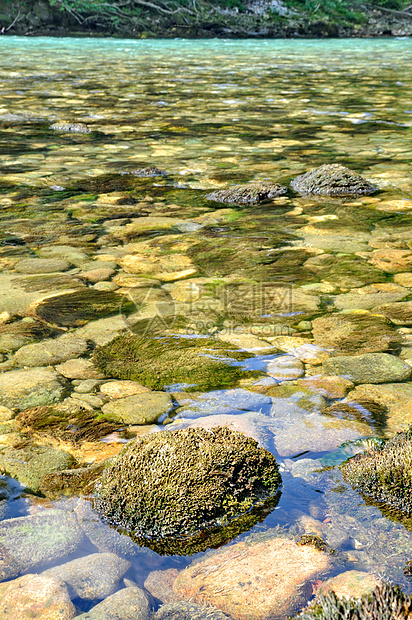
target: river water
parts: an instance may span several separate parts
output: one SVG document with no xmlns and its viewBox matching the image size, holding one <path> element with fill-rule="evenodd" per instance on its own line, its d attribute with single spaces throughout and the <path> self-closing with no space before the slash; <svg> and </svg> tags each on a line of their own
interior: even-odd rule
<svg viewBox="0 0 412 620">
<path fill-rule="evenodd" d="M 174 411 L 146 428 L 134 425 L 127 436 L 114 432 L 98 440 L 75 444 L 37 427 L 33 434 L 13 420 L 1 425 L 2 470 L 18 477 L 7 464 L 31 443 L 67 450 L 81 466 L 116 454 L 129 436 L 170 427 L 224 423 L 245 429 L 276 455 L 283 477 L 282 497 L 276 509 L 263 521 L 234 541 L 276 533 L 297 540 L 304 534 L 320 535 L 337 553 L 335 573 L 357 569 L 412 589 L 403 568 L 410 559 L 412 535 L 406 527 L 386 516 L 351 489 L 335 466 L 368 445 L 367 436 L 389 437 L 412 421 L 410 374 L 354 380 L 363 388 L 360 407 L 339 404 L 356 387 L 345 379 L 342 385 L 322 383 L 326 356 L 333 354 L 348 355 L 386 351 L 412 365 L 412 318 L 373 323 L 366 340 L 378 339 L 387 324 L 395 346 L 380 343 L 369 349 L 356 329 L 343 336 L 335 324 L 315 322 L 331 316 L 393 316 L 381 307 L 412 299 L 412 179 L 411 175 L 412 91 L 412 41 L 408 39 L 340 40 L 114 40 L 1 37 L 0 42 L 0 260 L 3 300 L 0 312 L 9 312 L 0 333 L 2 375 L 29 367 L 48 367 L 48 362 L 34 363 L 18 352 L 24 345 L 66 335 L 88 339 L 89 348 L 78 355 L 89 359 L 93 347 L 103 344 L 125 329 L 133 332 L 139 320 L 184 315 L 186 324 L 162 325 L 167 332 L 194 337 L 206 332 L 251 353 L 242 366 L 262 373 L 222 390 L 218 384 L 197 392 L 186 392 L 184 382 L 172 381 L 161 389 L 173 395 Z M 274 181 L 287 186 L 293 177 L 326 163 L 341 163 L 375 183 L 380 191 L 371 197 L 305 199 L 292 192 L 256 207 L 218 204 L 205 199 L 206 192 L 252 181 Z M 48 295 L 94 288 L 118 296 L 119 310 L 106 320 L 101 313 L 76 322 L 60 315 L 44 322 L 35 306 Z M 87 499 L 33 496 L 4 478 L 3 524 L 15 517 L 32 517 L 58 508 L 90 523 Z M 142 586 L 151 570 L 181 569 L 193 560 L 189 557 L 159 555 L 136 547 L 123 553 L 132 562 L 126 576 Z M 20 558 L 22 568 L 5 579 L 42 570 L 90 554 L 112 549 L 88 530 L 77 546 L 33 564 Z M 94 385 L 77 391 L 97 418 L 108 398 L 98 390 L 103 381 L 98 376 Z M 69 262 L 45 273 L 24 261 L 38 257 Z M 62 122 L 87 124 L 90 134 L 53 130 L 51 124 Z M 105 597 L 73 597 L 79 615 Z M 85 376 L 65 374 L 71 385 L 60 398 L 70 400 Z M 269 372 L 271 364 L 286 354 L 291 370 L 285 381 L 284 370 Z M 15 412 L 27 409 L 5 390 L 0 402 Z M 142 178 L 132 172 L 154 165 L 168 175 Z M 40 320 L 42 328 L 19 341 L 20 327 Z M 146 267 L 131 268 L 124 256 L 138 255 Z M 134 303 L 132 317 L 123 317 L 124 299 Z M 384 249 L 404 252 L 395 257 L 378 255 Z M 365 406 L 375 399 L 381 417 Z M 12 554 L 14 540 L 5 546 Z"/>
</svg>

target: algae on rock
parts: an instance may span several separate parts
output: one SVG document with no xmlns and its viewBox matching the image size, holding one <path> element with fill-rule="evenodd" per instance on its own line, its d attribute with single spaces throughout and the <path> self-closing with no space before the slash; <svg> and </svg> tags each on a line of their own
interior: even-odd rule
<svg viewBox="0 0 412 620">
<path fill-rule="evenodd" d="M 368 195 L 376 192 L 379 189 L 357 173 L 339 164 L 325 164 L 295 178 L 291 183 L 291 187 L 297 192 L 302 195 L 340 196 L 363 195 Z"/>
<path fill-rule="evenodd" d="M 341 466 L 344 478 L 367 499 L 409 516 L 412 515 L 412 426 L 406 430 L 398 433 L 382 446 L 351 458 Z"/>
<path fill-rule="evenodd" d="M 103 473 L 95 488 L 94 506 L 105 521 L 129 534 L 141 544 L 152 547 L 161 552 L 188 553 L 199 551 L 202 547 L 203 532 L 213 529 L 212 543 L 207 546 L 217 546 L 227 541 L 224 530 L 240 519 L 246 518 L 242 531 L 252 526 L 258 519 L 249 519 L 254 508 L 270 503 L 272 508 L 277 501 L 281 479 L 275 458 L 270 452 L 260 447 L 256 441 L 228 428 L 218 427 L 211 430 L 196 428 L 151 434 L 129 443 Z M 240 532 L 236 526 L 230 535 L 235 536 Z M 222 535 L 219 539 L 219 530 L 222 526 Z"/>
<path fill-rule="evenodd" d="M 205 197 L 209 200 L 223 203 L 245 205 L 254 205 L 273 198 L 287 193 L 287 188 L 277 184 L 266 182 L 257 182 L 253 183 L 232 186 L 227 189 L 214 191 Z"/>
<path fill-rule="evenodd" d="M 372 594 L 366 595 L 359 599 L 343 597 L 338 598 L 334 592 L 329 592 L 326 596 L 322 594 L 300 614 L 293 619 L 296 620 L 335 620 L 339 619 L 352 620 L 406 620 L 412 617 L 412 597 L 404 594 L 399 586 L 385 584 L 376 588 Z"/>
<path fill-rule="evenodd" d="M 188 389 L 205 390 L 232 386 L 242 378 L 248 377 L 248 373 L 238 366 L 232 365 L 223 359 L 228 357 L 240 360 L 250 357 L 250 353 L 239 353 L 234 346 L 209 338 L 186 338 L 171 336 L 151 338 L 126 334 L 120 336 L 111 342 L 95 351 L 94 358 L 95 363 L 105 374 L 119 379 L 136 381 L 155 390 L 162 390 L 165 386 L 182 383 L 187 385 Z"/>
</svg>

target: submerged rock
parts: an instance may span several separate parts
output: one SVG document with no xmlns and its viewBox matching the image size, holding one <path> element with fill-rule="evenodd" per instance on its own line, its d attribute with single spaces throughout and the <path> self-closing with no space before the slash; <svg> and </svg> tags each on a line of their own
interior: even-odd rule
<svg viewBox="0 0 412 620">
<path fill-rule="evenodd" d="M 344 597 L 338 598 L 334 592 L 330 592 L 326 596 L 321 595 L 307 608 L 293 620 L 334 620 L 340 618 L 344 618 L 348 620 L 406 620 L 411 618 L 412 614 L 412 597 L 404 595 L 399 586 L 382 585 L 376 588 L 372 594 L 363 596 L 360 600 Z"/>
<path fill-rule="evenodd" d="M 149 166 L 143 168 L 137 169 L 132 171 L 131 174 L 138 177 L 152 177 L 163 176 L 167 174 L 167 172 L 160 169 L 154 166 Z"/>
<path fill-rule="evenodd" d="M 371 195 L 379 189 L 357 173 L 339 164 L 325 164 L 306 173 L 295 178 L 291 183 L 291 187 L 298 193 L 302 195 L 339 196 L 364 195 Z"/>
<path fill-rule="evenodd" d="M 331 358 L 325 361 L 323 365 L 326 374 L 343 376 L 356 384 L 364 384 L 369 383 L 376 384 L 403 381 L 409 378 L 412 373 L 412 368 L 405 362 L 396 356 L 385 353 L 367 353 L 362 355 L 350 356 L 342 356 Z"/>
<path fill-rule="evenodd" d="M 287 188 L 278 184 L 267 182 L 258 182 L 249 184 L 233 186 L 223 190 L 218 190 L 205 196 L 208 200 L 230 204 L 255 205 L 275 197 L 283 195 L 287 193 Z"/>
<path fill-rule="evenodd" d="M 342 465 L 343 476 L 353 487 L 370 500 L 387 506 L 407 515 L 412 515 L 412 498 L 410 493 L 412 464 L 412 426 L 405 431 L 398 433 L 380 448 L 372 449 L 366 453 L 357 455 Z"/>
<path fill-rule="evenodd" d="M 125 334 L 95 351 L 94 360 L 96 364 L 106 375 L 125 380 L 132 380 L 156 390 L 162 389 L 168 385 L 183 383 L 190 389 L 202 390 L 227 387 L 237 382 L 240 378 L 247 377 L 247 373 L 237 366 L 231 365 L 225 361 L 226 355 L 240 360 L 247 358 L 250 354 L 237 352 L 236 348 L 232 345 L 209 338 L 180 338 L 172 336 L 160 338 L 149 338 Z"/>
<path fill-rule="evenodd" d="M 27 620 L 37 618 L 44 620 L 70 620 L 76 616 L 76 611 L 65 586 L 59 579 L 55 579 L 41 575 L 28 574 L 10 582 L 0 584 L 0 615 L 5 620 Z"/>
<path fill-rule="evenodd" d="M 0 581 L 12 578 L 24 571 L 30 570 L 65 556 L 75 551 L 83 536 L 82 532 L 73 514 L 62 510 L 53 509 L 30 516 L 14 518 L 2 521 L 0 525 Z"/>
<path fill-rule="evenodd" d="M 241 542 L 214 552 L 210 552 L 198 561 L 194 562 L 179 574 L 174 584 L 174 591 L 184 598 L 200 604 L 212 605 L 229 614 L 235 620 L 265 620 L 271 618 L 286 618 L 304 604 L 311 595 L 313 583 L 331 569 L 331 556 L 308 545 L 300 546 L 293 541 L 282 538 L 275 538 L 267 541 L 254 543 Z"/>
<path fill-rule="evenodd" d="M 80 133 L 86 134 L 91 132 L 91 129 L 86 125 L 82 123 L 74 123 L 61 121 L 54 123 L 49 127 L 54 130 L 63 132 Z"/>
<path fill-rule="evenodd" d="M 40 488 L 40 480 L 47 474 L 70 468 L 74 462 L 73 457 L 67 452 L 51 446 L 32 445 L 27 447 L 22 447 L 18 449 L 10 447 L 4 448 L 0 451 L 0 469 L 9 475 L 16 478 L 25 486 L 32 491 L 38 492 Z"/>
<path fill-rule="evenodd" d="M 13 409 L 22 410 L 33 407 L 52 404 L 61 400 L 64 396 L 67 390 L 67 386 L 65 380 L 56 372 L 52 368 L 35 367 L 35 368 L 14 370 L 0 374 L 0 404 Z"/>
<path fill-rule="evenodd" d="M 95 606 L 89 611 L 76 617 L 78 620 L 149 620 L 150 614 L 150 607 L 147 594 L 140 587 L 126 587 L 106 598 Z"/>
<path fill-rule="evenodd" d="M 102 599 L 114 594 L 118 588 L 118 582 L 130 567 L 130 562 L 112 553 L 96 553 L 66 563 L 47 570 L 42 573 L 44 576 L 56 578 L 60 579 L 65 582 L 71 592 L 77 597 L 87 600 Z"/>
<path fill-rule="evenodd" d="M 126 532 L 143 545 L 165 548 L 169 538 L 178 550 L 176 540 L 180 539 L 185 550 L 189 549 L 189 537 L 200 537 L 195 543 L 200 544 L 204 530 L 224 526 L 231 527 L 231 522 L 243 516 L 249 517 L 251 509 L 277 497 L 281 479 L 274 456 L 263 448 L 259 447 L 256 441 L 226 428 L 220 427 L 210 430 L 192 428 L 148 435 L 129 443 L 103 473 L 101 480 L 96 484 L 94 505 L 104 520 Z"/>
<path fill-rule="evenodd" d="M 372 314 L 355 312 L 353 313 L 335 313 L 328 316 L 322 316 L 312 321 L 313 335 L 315 342 L 319 345 L 325 347 L 335 354 L 372 353 L 392 349 L 400 345 L 401 337 L 394 329 L 386 318 Z"/>
<path fill-rule="evenodd" d="M 139 425 L 155 423 L 161 415 L 170 411 L 173 405 L 170 395 L 164 392 L 150 392 L 117 399 L 104 405 L 102 409 L 103 414 L 110 420 L 122 422 L 126 424 L 134 424 Z"/>
</svg>

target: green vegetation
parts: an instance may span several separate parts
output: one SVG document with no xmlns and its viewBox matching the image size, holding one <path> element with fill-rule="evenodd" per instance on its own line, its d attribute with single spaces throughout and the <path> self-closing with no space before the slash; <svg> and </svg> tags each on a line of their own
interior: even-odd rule
<svg viewBox="0 0 412 620">
<path fill-rule="evenodd" d="M 96 351 L 94 357 L 95 363 L 106 375 L 125 380 L 133 380 L 156 390 L 162 390 L 165 386 L 182 383 L 187 385 L 188 390 L 207 390 L 231 387 L 241 379 L 254 374 L 243 371 L 239 366 L 230 365 L 225 358 L 229 357 L 238 360 L 249 358 L 251 353 L 239 353 L 234 346 L 209 338 L 184 338 L 172 336 L 153 338 L 124 334 Z"/>
<path fill-rule="evenodd" d="M 151 434 L 129 443 L 112 463 L 104 470 L 101 480 L 96 484 L 94 505 L 104 520 L 132 536 L 134 540 L 164 553 L 192 553 L 211 546 L 218 546 L 256 523 L 260 519 L 252 510 L 258 506 L 263 507 L 268 500 L 273 508 L 276 503 L 281 479 L 275 457 L 254 440 L 227 428 L 218 427 L 211 430 L 195 428 Z"/>
<path fill-rule="evenodd" d="M 412 426 L 406 430 L 398 433 L 383 445 L 364 454 L 357 455 L 342 465 L 344 478 L 367 499 L 409 516 L 412 514 Z"/>
<path fill-rule="evenodd" d="M 338 619 L 355 620 L 405 620 L 411 617 L 412 609 L 412 597 L 406 596 L 398 586 L 385 585 L 381 587 L 377 587 L 371 595 L 365 595 L 359 600 L 345 597 L 339 598 L 333 592 L 317 597 L 314 602 L 294 620 L 334 620 Z"/>
</svg>

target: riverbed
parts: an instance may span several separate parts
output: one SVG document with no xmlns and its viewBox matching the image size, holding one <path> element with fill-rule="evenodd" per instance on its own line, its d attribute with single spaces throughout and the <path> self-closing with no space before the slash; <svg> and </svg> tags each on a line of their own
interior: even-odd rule
<svg viewBox="0 0 412 620">
<path fill-rule="evenodd" d="M 46 485 L 42 476 L 61 470 L 95 466 L 116 455 L 128 440 L 171 429 L 225 425 L 253 437 L 277 458 L 284 483 L 278 505 L 225 545 L 256 544 L 279 538 L 297 542 L 305 535 L 321 537 L 335 557 L 328 576 L 356 569 L 412 591 L 408 569 L 412 539 L 409 525 L 369 504 L 343 480 L 339 465 L 349 457 L 406 428 L 412 421 L 412 309 L 412 179 L 411 175 L 412 91 L 412 42 L 408 38 L 363 40 L 112 40 L 0 37 L 1 66 L 0 131 L 0 386 L 0 465 L 2 469 L 1 540 L 7 552 L 1 579 L 7 581 L 62 566 L 100 553 L 103 572 L 116 555 L 121 566 L 107 589 L 68 590 L 77 615 L 88 612 L 103 600 L 133 583 L 152 592 L 153 614 L 171 599 L 171 578 L 209 553 L 205 548 L 191 556 L 163 553 L 138 545 L 101 522 L 90 504 L 91 486 L 83 493 Z M 226 362 L 235 372 L 231 381 L 188 382 L 172 369 L 164 383 L 141 379 L 144 390 L 131 392 L 125 376 L 101 368 L 97 352 L 124 334 L 145 338 L 173 337 L 177 352 L 185 339 L 227 343 Z M 338 198 L 301 196 L 290 188 L 291 180 L 317 166 L 337 163 L 350 168 L 378 186 L 374 195 Z M 254 181 L 280 183 L 288 192 L 256 205 L 223 204 L 205 198 L 210 192 Z M 140 396 L 143 410 L 150 393 L 158 395 L 151 417 L 125 419 L 112 404 L 124 398 Z M 372 376 L 358 366 L 359 356 L 376 354 L 389 365 Z M 49 519 L 50 550 L 34 553 L 44 530 L 42 519 Z M 352 373 L 335 371 L 335 358 L 350 355 Z M 194 598 L 230 613 L 223 596 L 205 599 Z M 27 525 L 28 543 L 18 537 L 15 528 Z"/>
</svg>

